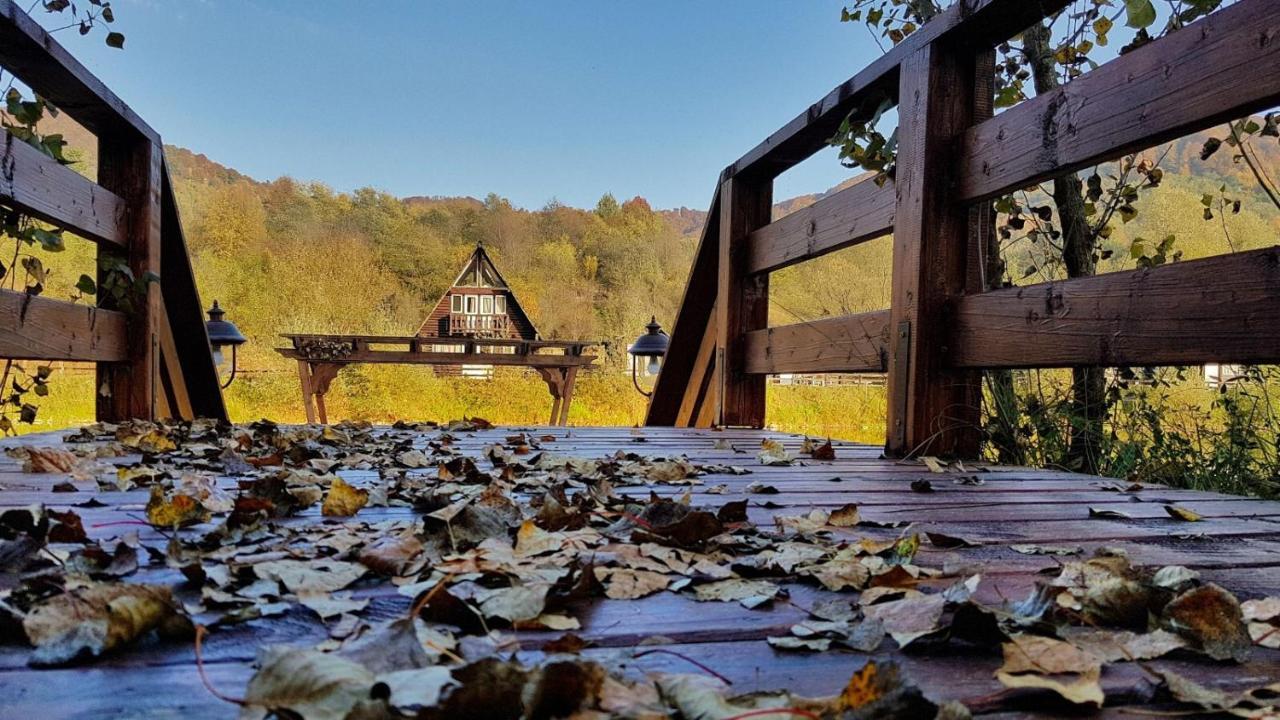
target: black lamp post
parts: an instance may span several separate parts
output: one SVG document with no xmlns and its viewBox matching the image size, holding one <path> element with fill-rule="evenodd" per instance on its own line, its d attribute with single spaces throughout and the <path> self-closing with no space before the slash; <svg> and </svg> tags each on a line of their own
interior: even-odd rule
<svg viewBox="0 0 1280 720">
<path fill-rule="evenodd" d="M 215 300 L 211 308 L 206 311 L 210 319 L 205 324 L 211 347 L 215 370 L 223 364 L 224 359 L 223 348 L 229 346 L 231 350 L 231 366 L 229 378 L 221 387 L 225 389 L 233 382 L 236 373 L 237 365 L 236 350 L 238 346 L 246 342 L 246 339 L 233 323 L 223 319 L 225 312 Z"/>
<path fill-rule="evenodd" d="M 628 353 L 633 356 L 632 367 L 633 384 L 640 393 L 647 397 L 651 397 L 653 392 L 647 392 L 641 388 L 638 381 L 636 368 L 641 358 L 648 358 L 647 373 L 651 375 L 657 375 L 661 367 L 661 362 L 667 351 L 670 340 L 669 336 L 664 332 L 654 316 L 646 327 L 646 332 L 638 337 L 634 343 L 628 348 Z"/>
</svg>

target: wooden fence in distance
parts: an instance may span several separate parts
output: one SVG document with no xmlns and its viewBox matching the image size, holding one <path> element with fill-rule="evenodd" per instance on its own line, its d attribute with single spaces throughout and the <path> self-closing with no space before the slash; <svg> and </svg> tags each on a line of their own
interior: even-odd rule
<svg viewBox="0 0 1280 720">
<path fill-rule="evenodd" d="M 39 95 L 98 137 L 97 184 L 0 129 L 0 202 L 97 243 L 99 257 L 123 258 L 136 278 L 157 275 L 126 312 L 101 299 L 96 307 L 0 289 L 0 357 L 23 360 L 95 362 L 97 367 L 97 413 L 98 419 L 227 417 L 211 355 L 200 303 L 159 135 L 11 0 L 0 0 L 0 64 Z"/>
<path fill-rule="evenodd" d="M 1262 69 L 1280 67 L 1280 4 L 1274 0 L 1243 0 L 1105 64 L 1057 89 L 992 116 L 993 47 L 1068 5 L 1068 0 L 969 0 L 958 2 L 878 60 L 842 84 L 724 170 L 719 180 L 648 416 L 648 425 L 761 427 L 765 421 L 765 378 L 771 373 L 888 372 L 888 452 L 897 456 L 915 452 L 972 457 L 980 450 L 981 369 L 1006 368 L 1280 362 L 1280 249 L 1273 248 L 1120 273 L 984 292 L 980 277 L 979 233 L 992 231 L 991 198 L 1280 104 L 1280 74 Z M 891 308 L 780 327 L 767 327 L 769 272 L 888 234 L 894 236 Z M 773 178 L 825 147 L 845 117 L 882 95 L 897 101 L 900 121 L 896 180 L 881 187 L 869 182 L 854 185 L 773 223 L 770 216 Z"/>
</svg>

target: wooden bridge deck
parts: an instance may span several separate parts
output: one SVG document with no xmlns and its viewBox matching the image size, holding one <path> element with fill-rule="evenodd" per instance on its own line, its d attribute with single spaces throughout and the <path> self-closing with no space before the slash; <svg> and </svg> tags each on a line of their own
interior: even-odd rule
<svg viewBox="0 0 1280 720">
<path fill-rule="evenodd" d="M 746 475 L 709 475 L 691 489 L 693 504 L 719 507 L 732 500 L 748 499 L 750 519 L 763 527 L 774 517 L 857 503 L 864 520 L 915 523 L 915 528 L 962 538 L 977 546 L 947 550 L 922 543 L 917 564 L 946 570 L 949 577 L 925 584 L 939 588 L 972 571 L 983 575 L 976 598 L 989 603 L 1025 596 L 1040 574 L 1069 558 L 1020 554 L 1010 544 L 1067 544 L 1083 546 L 1086 556 L 1103 545 L 1123 548 L 1137 565 L 1185 565 L 1244 599 L 1280 595 L 1280 503 L 1153 486 L 1134 492 L 1116 492 L 1117 481 L 1053 471 L 990 467 L 935 473 L 920 463 L 881 459 L 880 448 L 836 442 L 836 461 L 803 460 L 803 466 L 763 467 L 754 457 L 762 438 L 780 438 L 794 454 L 800 439 L 761 430 L 522 428 L 555 436 L 543 449 L 579 457 L 603 457 L 620 449 L 649 456 L 684 455 L 696 462 L 732 464 L 752 470 Z M 823 695 L 837 692 L 869 655 L 851 652 L 796 653 L 772 650 L 765 637 L 786 634 L 816 600 L 835 596 L 809 584 L 787 583 L 791 599 L 751 611 L 735 603 L 697 603 L 683 594 L 663 592 L 638 600 L 620 601 L 597 598 L 573 609 L 583 628 L 578 633 L 593 643 L 584 656 L 615 661 L 636 671 L 695 672 L 686 661 L 666 653 L 634 657 L 636 646 L 651 637 L 733 680 L 735 691 L 783 688 L 802 694 Z M 86 665 L 53 669 L 28 668 L 29 648 L 0 645 L 0 716 L 53 718 L 126 717 L 234 717 L 237 709 L 210 696 L 197 675 L 192 644 L 151 640 Z M 147 500 L 146 490 L 122 492 L 53 492 L 52 487 L 67 478 L 56 474 L 25 474 L 19 462 L 6 456 L 0 460 L 0 504 L 6 509 L 37 504 L 78 511 L 91 538 L 102 540 L 141 530 L 142 541 L 164 552 L 165 537 L 135 523 Z M 908 677 L 934 699 L 960 699 L 990 713 L 1019 712 L 1037 707 L 1038 701 L 1005 694 L 993 675 L 999 656 L 959 651 L 901 651 L 887 639 L 873 657 L 898 661 Z M 203 653 L 210 682 L 231 696 L 243 692 L 258 646 L 281 643 L 311 646 L 327 638 L 325 626 L 311 612 L 296 607 L 283 616 L 234 625 L 208 635 Z M 1188 658 L 1150 661 L 1147 668 L 1168 668 L 1218 687 L 1249 687 L 1280 677 L 1280 651 L 1257 648 L 1247 664 L 1229 665 Z M 1151 703 L 1156 686 L 1137 662 L 1107 665 L 1102 680 L 1108 707 Z M 355 585 L 355 596 L 373 599 L 360 618 L 372 622 L 404 615 L 411 601 L 388 583 L 365 580 Z M 456 446 L 474 457 L 515 430 L 506 428 L 458 434 Z M 143 568 L 126 580 L 180 584 L 181 576 L 161 564 L 148 566 L 142 553 Z M 521 657 L 535 660 L 542 643 L 560 633 L 520 631 Z M 351 522 L 417 516 L 408 508 L 366 507 Z M 622 495 L 683 494 L 684 487 L 617 487 Z M 850 527 L 855 536 L 885 539 L 900 536 L 901 528 Z M 1165 512 L 1164 503 L 1175 503 L 1203 515 L 1200 522 L 1178 521 Z M 59 443 L 61 433 L 5 441 L 5 445 Z M 338 522 L 312 507 L 291 523 Z M 1122 511 L 1128 519 L 1091 517 L 1091 509 Z M 912 492 L 912 480 L 930 480 L 933 493 Z M 777 494 L 748 493 L 752 482 L 776 487 Z M 354 484 L 366 483 L 373 473 L 342 472 Z M 91 497 L 106 505 L 93 509 L 79 506 Z M 420 446 L 437 433 L 421 432 L 415 440 Z M 961 477 L 978 477 L 982 484 L 958 484 Z M 722 495 L 707 492 L 721 483 L 728 488 Z M 211 526 L 180 531 L 190 537 Z"/>
</svg>

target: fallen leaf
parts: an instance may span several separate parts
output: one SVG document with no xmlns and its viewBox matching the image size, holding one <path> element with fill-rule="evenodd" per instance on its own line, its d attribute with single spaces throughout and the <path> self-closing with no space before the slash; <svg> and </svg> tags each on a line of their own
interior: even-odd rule
<svg viewBox="0 0 1280 720">
<path fill-rule="evenodd" d="M 918 597 L 913 597 L 864 607 L 863 611 L 866 617 L 880 621 L 884 628 L 901 647 L 905 647 L 915 640 L 938 630 L 938 624 L 945 606 L 945 600 L 939 595 L 923 595 Z"/>
<path fill-rule="evenodd" d="M 33 665 L 52 665 L 68 663 L 85 656 L 97 657 L 136 639 L 153 630 L 160 630 L 167 635 L 186 635 L 192 628 L 167 586 L 117 583 L 101 583 L 65 592 L 36 606 L 23 620 L 23 627 L 29 640 L 35 647 L 30 660 Z"/>
<path fill-rule="evenodd" d="M 260 578 L 278 581 L 284 585 L 288 591 L 299 594 L 331 592 L 345 588 L 365 574 L 365 567 L 355 563 L 333 560 L 304 560 L 284 559 L 257 563 L 252 566 L 256 575 Z"/>
<path fill-rule="evenodd" d="M 595 576 L 604 586 L 606 596 L 613 599 L 627 600 L 640 598 L 664 590 L 670 582 L 670 577 L 664 574 L 650 571 L 619 568 L 608 568 L 596 567 L 593 572 Z"/>
<path fill-rule="evenodd" d="M 1190 641 L 1214 660 L 1233 659 L 1242 663 L 1249 657 L 1252 646 L 1252 640 L 1247 629 L 1240 604 L 1233 595 L 1215 584 L 1210 583 L 1185 592 L 1167 604 L 1162 614 L 1162 622 L 1171 630 Z"/>
<path fill-rule="evenodd" d="M 1193 511 L 1176 505 L 1166 504 L 1164 507 L 1165 511 L 1172 517 L 1179 520 L 1190 522 L 1195 522 L 1203 520 L 1203 516 Z"/>
<path fill-rule="evenodd" d="M 780 587 L 770 582 L 762 580 L 728 579 L 700 585 L 695 588 L 695 598 L 700 601 L 711 601 L 738 602 L 748 609 L 753 609 L 771 601 L 780 593 Z"/>
<path fill-rule="evenodd" d="M 357 703 L 367 698 L 375 681 L 374 676 L 361 665 L 337 655 L 292 647 L 269 647 L 260 654 L 260 667 L 250 680 L 244 698 L 246 712 L 241 717 L 261 718 L 266 716 L 291 714 L 307 720 L 344 720 Z"/>
<path fill-rule="evenodd" d="M 1077 555 L 1083 553 L 1083 548 L 1076 546 L 1045 546 L 1029 544 L 1016 544 L 1010 546 L 1010 549 L 1021 554 L 1034 555 L 1049 555 L 1064 556 Z"/>
<path fill-rule="evenodd" d="M 1073 704 L 1089 704 L 1100 707 L 1105 702 L 1105 695 L 1100 685 L 1101 663 L 1097 658 L 1067 642 L 1046 637 L 1031 635 L 1017 635 L 1003 645 L 1004 663 L 996 672 L 997 679 L 1008 688 L 1034 688 L 1051 690 Z"/>
<path fill-rule="evenodd" d="M 761 441 L 761 449 L 757 454 L 757 459 L 760 464 L 776 466 L 790 465 L 794 460 L 786 451 L 781 442 L 767 438 Z"/>
<path fill-rule="evenodd" d="M 852 527 L 857 525 L 860 520 L 858 506 L 853 503 L 849 503 L 838 508 L 830 513 L 828 517 L 827 524 L 837 527 Z"/>
<path fill-rule="evenodd" d="M 195 498 L 189 495 L 181 494 L 168 495 L 161 485 L 152 485 L 146 510 L 147 518 L 152 526 L 166 528 L 175 528 L 207 522 L 211 516 L 208 510 Z"/>
<path fill-rule="evenodd" d="M 322 515 L 345 517 L 354 515 L 368 503 L 368 491 L 361 489 L 355 488 L 336 476 L 331 482 L 328 493 L 325 495 L 321 509 Z"/>
<path fill-rule="evenodd" d="M 1117 510 L 1107 509 L 1101 509 L 1090 507 L 1088 510 L 1089 517 L 1103 519 L 1132 519 L 1129 514 Z"/>
</svg>

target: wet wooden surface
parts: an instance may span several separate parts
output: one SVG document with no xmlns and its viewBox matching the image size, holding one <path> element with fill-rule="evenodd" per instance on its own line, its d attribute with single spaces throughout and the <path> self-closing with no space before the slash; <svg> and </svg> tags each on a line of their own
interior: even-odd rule
<svg viewBox="0 0 1280 720">
<path fill-rule="evenodd" d="M 780 438 L 794 455 L 801 438 L 766 432 L 647 428 L 518 428 L 555 436 L 545 450 L 580 457 L 604 457 L 620 449 L 648 456 L 686 456 L 696 462 L 735 465 L 752 470 L 746 475 L 705 475 L 692 489 L 693 503 L 718 507 L 731 500 L 749 499 L 749 517 L 759 525 L 771 524 L 774 515 L 797 515 L 814 508 L 857 503 L 865 520 L 914 523 L 913 530 L 945 533 L 976 543 L 976 547 L 942 550 L 923 543 L 917 564 L 983 576 L 977 599 L 992 603 L 1025 595 L 1043 571 L 1060 565 L 1060 558 L 1014 552 L 1010 544 L 1079 544 L 1087 554 L 1099 547 L 1122 547 L 1137 565 L 1186 565 L 1245 599 L 1280 594 L 1280 503 L 1149 485 L 1137 492 L 1119 492 L 1125 482 L 1053 471 L 980 467 L 935 474 L 919 463 L 881 459 L 879 448 L 836 442 L 837 460 L 786 467 L 761 467 L 754 458 L 762 437 Z M 637 655 L 637 649 L 667 648 L 703 663 L 733 681 L 735 691 L 784 688 L 810 695 L 835 693 L 870 656 L 848 650 L 812 654 L 774 651 L 764 640 L 805 618 L 807 606 L 834 595 L 811 585 L 791 583 L 789 600 L 751 611 L 733 603 L 702 603 L 668 592 L 633 601 L 598 599 L 572 609 L 584 627 L 578 634 L 594 643 L 583 655 L 624 665 L 632 671 L 697 672 L 686 660 L 664 653 Z M 55 669 L 29 669 L 26 646 L 0 646 L 0 718 L 231 718 L 238 709 L 211 696 L 199 682 L 192 645 L 150 640 L 87 665 Z M 78 511 L 91 538 L 105 542 L 131 531 L 163 550 L 164 535 L 132 522 L 143 516 L 148 491 L 110 492 L 51 492 L 62 475 L 22 473 L 19 460 L 0 456 L 0 508 L 37 504 Z M 874 657 L 899 661 L 908 678 L 934 699 L 961 699 L 977 709 L 1009 717 L 1046 708 L 1003 692 L 993 675 L 1000 658 L 946 647 L 899 651 L 887 640 Z M 308 646 L 327 638 L 326 628 L 311 612 L 299 607 L 285 615 L 222 628 L 205 639 L 204 658 L 211 683 L 230 696 L 242 693 L 259 646 L 282 643 Z M 1222 688 L 1245 688 L 1280 678 L 1280 651 L 1257 649 L 1247 665 L 1217 664 L 1185 657 L 1147 662 Z M 1135 663 L 1109 664 L 1102 676 L 1110 707 L 1161 702 L 1151 675 Z M 354 586 L 356 596 L 372 599 L 362 618 L 371 623 L 404 615 L 411 601 L 389 584 L 366 580 Z M 518 429 L 506 428 L 459 434 L 456 447 L 474 456 Z M 535 660 L 543 643 L 560 633 L 519 632 L 522 658 Z M 354 520 L 365 522 L 416 515 L 412 509 L 367 507 Z M 126 580 L 180 583 L 178 572 L 152 566 Z M 850 537 L 896 538 L 903 529 L 860 527 L 840 531 Z M 1204 515 L 1203 522 L 1173 520 L 1163 509 L 1170 502 Z M 621 494 L 683 494 L 684 487 L 617 487 Z M 62 433 L 4 441 L 0 446 L 59 444 Z M 328 523 L 316 507 L 282 523 Z M 1090 508 L 1123 511 L 1127 519 L 1091 518 Z M 377 474 L 343 471 L 348 480 L 361 485 Z M 752 482 L 775 487 L 777 494 L 747 493 Z M 912 480 L 930 480 L 932 493 L 912 492 Z M 106 504 L 98 508 L 76 507 L 92 497 Z M 958 484 L 961 478 L 979 478 L 981 485 Z M 718 484 L 728 486 L 724 494 L 707 492 Z M 954 582 L 953 577 L 935 581 L 938 588 Z M 209 525 L 181 531 L 197 535 Z"/>
</svg>

